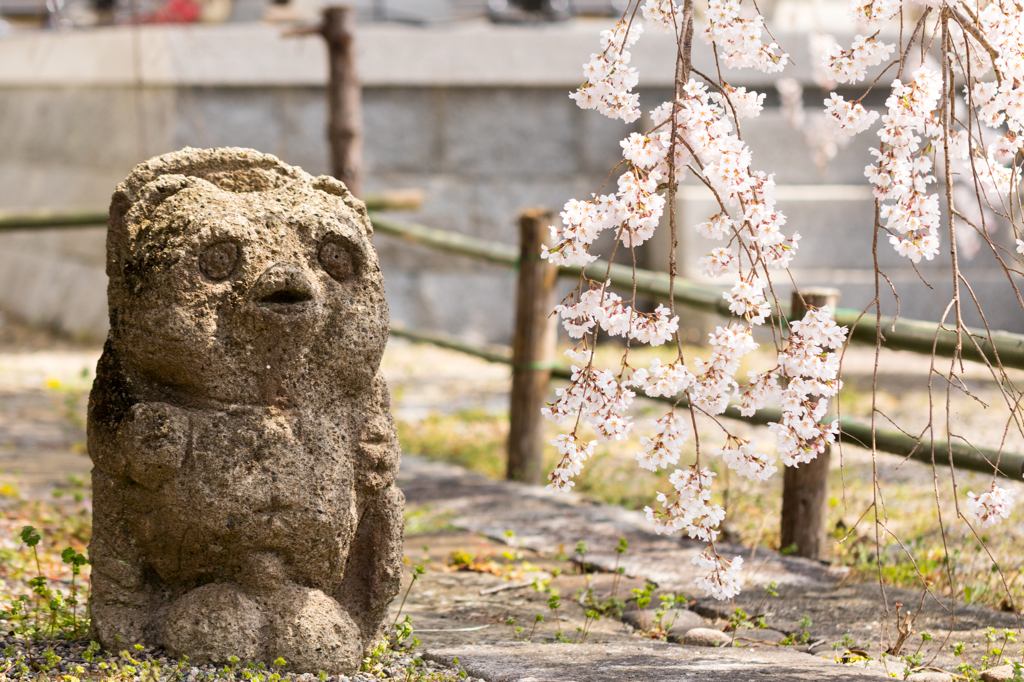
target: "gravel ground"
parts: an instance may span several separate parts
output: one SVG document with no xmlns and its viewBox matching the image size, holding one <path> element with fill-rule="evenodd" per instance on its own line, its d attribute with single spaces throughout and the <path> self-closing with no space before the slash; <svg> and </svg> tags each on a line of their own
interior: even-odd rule
<svg viewBox="0 0 1024 682">
<path fill-rule="evenodd" d="M 111 664 L 116 664 L 123 671 L 126 664 L 137 668 L 136 673 L 125 672 L 123 680 L 144 680 L 146 675 L 141 675 L 143 665 L 160 666 L 159 679 L 198 682 L 205 680 L 249 680 L 256 671 L 243 668 L 232 670 L 211 665 L 191 665 L 168 656 L 162 649 L 146 649 L 132 652 L 130 661 L 126 653 L 118 656 L 106 655 L 102 653 L 88 654 L 89 639 L 67 640 L 58 639 L 52 643 L 29 644 L 22 639 L 7 635 L 0 639 L 3 655 L 0 659 L 0 679 L 22 680 L 53 679 L 63 675 L 74 675 L 79 678 L 114 677 Z M 308 673 L 279 672 L 281 680 L 297 680 L 303 682 L 322 679 L 328 682 L 358 682 L 394 678 L 405 679 L 408 668 L 414 665 L 421 670 L 438 674 L 437 680 L 458 679 L 460 668 L 420 659 L 413 653 L 396 653 L 374 673 L 360 672 L 352 676 L 340 675 L 319 676 Z M 467 682 L 485 682 L 467 675 Z M 60 661 L 46 655 L 50 649 Z M 273 670 L 262 671 L 266 677 L 273 674 Z"/>
</svg>

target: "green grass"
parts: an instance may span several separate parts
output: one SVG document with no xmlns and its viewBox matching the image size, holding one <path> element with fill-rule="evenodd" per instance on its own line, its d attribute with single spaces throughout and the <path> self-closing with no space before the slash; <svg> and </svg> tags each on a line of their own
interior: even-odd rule
<svg viewBox="0 0 1024 682">
<path fill-rule="evenodd" d="M 433 414 L 414 424 L 399 420 L 397 424 L 398 436 L 404 452 L 419 455 L 435 461 L 441 461 L 459 465 L 488 477 L 499 478 L 505 475 L 506 445 L 509 427 L 507 415 L 491 415 L 481 410 L 469 409 L 450 415 Z"/>
<path fill-rule="evenodd" d="M 876 547 L 873 511 L 861 516 L 873 503 L 871 462 L 851 456 L 852 449 L 846 449 L 846 471 L 833 470 L 830 477 L 829 529 L 832 562 L 852 568 L 849 581 L 876 580 L 880 568 L 885 583 L 919 590 L 926 582 L 941 594 L 956 594 L 960 603 L 975 603 L 1002 609 L 1024 606 L 1024 557 L 1019 550 L 1022 538 L 1006 530 L 1023 526 L 1024 514 L 1019 504 L 1012 518 L 981 538 L 996 559 L 994 563 L 964 524 L 952 518 L 952 490 L 940 487 L 950 557 L 945 559 L 930 473 L 920 482 L 882 482 L 882 500 L 887 506 L 881 521 L 902 540 L 913 556 L 913 561 L 890 535 L 881 532 L 881 548 Z M 472 410 L 449 415 L 434 415 L 416 424 L 398 422 L 403 452 L 456 464 L 495 479 L 504 478 L 508 416 Z M 706 457 L 703 463 L 718 474 L 713 500 L 727 508 L 726 538 L 750 546 L 765 546 L 778 550 L 782 478 L 781 471 L 767 482 L 751 482 L 722 467 L 720 461 Z M 633 441 L 601 444 L 577 480 L 574 490 L 599 501 L 637 510 L 654 503 L 655 491 L 669 491 L 668 470 L 655 474 L 639 469 L 632 455 L 638 445 Z M 989 479 L 976 474 L 960 473 L 960 494 L 986 486 Z M 424 518 L 410 517 L 409 524 L 437 524 L 428 512 L 421 512 Z M 545 448 L 546 471 L 555 465 L 554 447 Z M 646 419 L 641 406 L 636 430 L 642 433 Z M 549 439 L 559 433 L 558 425 L 546 424 Z M 681 463 L 693 461 L 693 448 L 682 455 Z M 948 487 L 948 477 L 940 470 L 940 484 Z M 713 442 L 714 435 L 702 434 L 703 443 Z M 1003 585 L 1004 577 L 1011 590 L 1009 599 Z M 882 456 L 890 466 L 897 460 Z"/>
</svg>

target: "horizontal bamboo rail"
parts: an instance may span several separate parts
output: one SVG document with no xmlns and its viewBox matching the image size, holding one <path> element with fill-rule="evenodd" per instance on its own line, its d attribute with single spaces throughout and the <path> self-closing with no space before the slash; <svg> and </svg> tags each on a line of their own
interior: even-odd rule
<svg viewBox="0 0 1024 682">
<path fill-rule="evenodd" d="M 419 343 L 424 343 L 474 356 L 493 363 L 512 365 L 512 349 L 506 346 L 498 345 L 476 345 L 468 344 L 457 337 L 442 333 L 408 329 L 400 326 L 391 325 L 390 335 Z"/>
<path fill-rule="evenodd" d="M 957 333 L 949 329 L 942 329 L 937 332 L 938 325 L 933 322 L 901 318 L 897 321 L 893 317 L 881 316 L 882 346 L 892 350 L 903 350 L 930 355 L 934 344 L 936 356 L 952 358 L 957 344 Z M 1004 366 L 1009 368 L 1024 369 L 1024 335 L 1001 331 L 992 331 L 990 340 L 986 330 L 968 328 L 963 335 L 961 357 L 966 360 Z M 876 334 L 874 314 L 865 314 L 858 323 L 859 311 L 839 308 L 834 315 L 837 323 L 850 329 L 850 337 L 853 342 L 875 345 Z M 969 336 L 973 337 L 984 353 L 979 352 Z"/>
<path fill-rule="evenodd" d="M 74 227 L 89 227 L 107 225 L 108 211 L 90 210 L 73 210 L 69 211 L 40 209 L 39 210 L 12 212 L 4 211 L 0 212 L 0 231 Z"/>
<path fill-rule="evenodd" d="M 373 217 L 375 230 L 411 243 L 511 267 L 518 266 L 518 250 L 513 246 L 419 225 Z M 668 300 L 673 292 L 676 303 L 697 310 L 730 317 L 728 302 L 722 296 L 722 289 L 695 281 L 677 277 L 672 289 L 668 274 L 636 269 L 636 292 L 655 299 Z M 883 316 L 881 346 L 893 350 L 902 350 L 931 355 L 934 343 L 936 355 L 943 357 L 952 357 L 957 343 L 957 334 L 929 321 L 900 319 L 893 330 L 894 318 Z M 1024 369 L 1024 335 L 1001 331 L 993 331 L 991 342 L 985 330 L 967 329 L 963 338 L 962 357 L 966 360 L 985 362 L 1010 368 Z M 851 329 L 850 337 L 853 342 L 876 345 L 875 315 L 864 315 L 858 323 L 859 311 L 839 308 L 834 315 L 837 323 Z M 625 290 L 633 290 L 633 268 L 598 260 L 586 266 L 586 275 L 593 279 L 604 280 L 606 271 L 613 286 Z M 559 276 L 579 277 L 581 267 L 560 267 Z M 969 339 L 968 334 L 976 339 L 984 354 L 978 352 Z M 789 315 L 789 305 L 784 301 L 780 307 L 783 315 Z"/>
<path fill-rule="evenodd" d="M 519 261 L 519 248 L 513 245 L 467 236 L 453 231 L 436 229 L 417 224 L 380 218 L 372 215 L 372 221 L 375 233 L 386 234 L 397 238 L 407 243 L 423 246 L 448 253 L 485 261 L 494 264 L 517 268 Z"/>
<path fill-rule="evenodd" d="M 518 250 L 515 246 L 415 224 L 372 216 L 375 230 L 410 243 L 510 267 L 518 267 Z M 894 324 L 894 318 L 882 316 L 882 347 L 893 350 L 903 350 L 930 355 L 934 344 L 937 356 L 952 357 L 957 344 L 957 334 L 928 321 L 901 319 Z M 984 330 L 967 329 L 963 337 L 961 354 L 963 359 L 1024 370 L 1024 335 L 995 330 L 990 337 Z M 14 213 L 0 212 L 0 231 L 71 227 L 106 224 L 107 214 L 99 211 L 35 211 Z M 722 289 L 677 276 L 673 290 L 676 303 L 696 310 L 729 316 L 728 303 L 722 296 Z M 851 341 L 871 345 L 876 343 L 875 316 L 868 314 L 858 321 L 859 311 L 839 308 L 834 315 L 837 323 L 850 328 Z M 415 190 L 400 190 L 366 197 L 370 211 L 416 209 L 422 203 L 422 194 Z M 648 297 L 663 300 L 671 298 L 668 274 L 636 269 L 636 292 Z M 600 260 L 586 266 L 587 276 L 604 280 L 606 271 L 613 286 L 628 290 L 633 288 L 633 269 L 620 264 L 609 265 Z M 582 269 L 578 267 L 566 267 L 559 270 L 560 277 L 578 277 Z M 784 302 L 780 307 L 782 315 L 789 315 L 789 306 Z M 983 352 L 978 352 L 968 335 L 975 339 Z"/>
<path fill-rule="evenodd" d="M 936 442 L 934 446 L 934 464 L 941 466 L 953 465 L 957 469 L 993 474 L 999 461 L 998 475 L 1014 480 L 1024 480 L 1024 455 L 1018 453 L 1000 452 L 989 448 L 979 448 L 957 441 L 950 444 Z M 428 343 L 497 363 L 512 365 L 512 352 L 510 348 L 496 345 L 480 346 L 470 344 L 447 334 L 392 327 L 391 335 L 415 342 Z M 925 442 L 897 431 L 875 429 L 874 440 L 877 451 L 900 456 L 925 463 L 932 463 L 932 448 Z M 843 439 L 870 450 L 872 442 L 872 426 L 843 417 L 840 421 L 840 431 Z M 754 425 L 764 426 L 782 421 L 781 409 L 764 408 L 751 417 L 742 416 L 737 405 L 730 405 L 722 416 Z M 684 409 L 689 409 L 688 399 L 684 396 L 679 398 L 665 397 L 650 398 L 656 401 L 675 404 Z M 550 371 L 553 378 L 571 380 L 571 369 L 557 366 Z"/>
<path fill-rule="evenodd" d="M 97 226 L 106 225 L 108 220 L 108 210 L 58 210 L 40 209 L 27 211 L 0 211 L 0 232 L 17 230 Z M 424 200 L 424 191 L 417 189 L 400 189 L 367 196 L 364 200 L 369 211 L 416 210 L 420 208 Z"/>
</svg>

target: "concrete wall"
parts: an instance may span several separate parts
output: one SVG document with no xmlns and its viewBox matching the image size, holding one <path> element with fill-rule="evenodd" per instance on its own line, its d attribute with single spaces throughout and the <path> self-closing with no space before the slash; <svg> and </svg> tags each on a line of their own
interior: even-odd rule
<svg viewBox="0 0 1024 682">
<path fill-rule="evenodd" d="M 115 186 L 140 159 L 186 146 L 249 146 L 274 154 L 315 174 L 326 172 L 323 48 L 318 39 L 285 39 L 270 26 L 142 28 L 133 44 L 130 33 L 116 29 L 80 34 L 36 34 L 0 41 L 0 210 L 39 207 L 103 207 Z M 595 192 L 620 157 L 618 141 L 634 128 L 576 108 L 566 95 L 580 80 L 580 65 L 596 46 L 597 23 L 578 21 L 555 26 L 507 27 L 471 24 L 426 28 L 366 26 L 360 36 L 360 69 L 364 76 L 366 191 L 419 186 L 428 193 L 422 210 L 402 218 L 514 244 L 516 211 L 527 205 L 561 206 L 567 199 Z M 863 176 L 870 139 L 863 135 L 820 173 L 800 136 L 770 106 L 759 120 L 745 122 L 743 132 L 753 148 L 756 167 L 776 171 L 781 209 L 804 238 L 794 273 L 799 283 L 832 283 L 842 287 L 844 307 L 863 306 L 874 297 L 870 257 L 872 204 Z M 389 304 L 396 322 L 494 341 L 509 341 L 512 321 L 513 272 L 410 247 L 380 235 L 376 240 L 386 275 Z M 0 235 L 0 306 L 76 334 L 103 335 L 106 326 L 102 230 L 69 230 L 44 233 Z M 921 284 L 914 270 L 885 243 L 880 248 L 881 263 L 900 288 L 903 315 L 937 319 L 948 301 L 949 292 Z M 649 109 L 670 96 L 672 41 L 651 33 L 638 44 L 634 60 L 641 72 L 641 104 Z M 1019 306 L 1005 298 L 1005 279 L 983 255 L 966 264 L 994 327 L 1023 330 Z M 680 194 L 685 226 L 714 213 L 708 195 L 695 185 Z M 696 261 L 710 246 L 685 228 L 682 261 L 694 275 Z M 749 84 L 774 94 L 770 77 L 751 73 Z M 941 266 L 930 264 L 920 269 L 932 282 L 944 282 Z M 657 243 L 642 256 L 649 265 L 666 260 Z M 791 47 L 798 64 L 809 65 L 809 56 Z"/>
</svg>

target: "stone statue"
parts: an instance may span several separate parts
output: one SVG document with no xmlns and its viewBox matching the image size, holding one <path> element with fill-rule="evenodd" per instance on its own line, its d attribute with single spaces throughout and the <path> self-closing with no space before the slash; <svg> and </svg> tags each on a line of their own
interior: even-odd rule
<svg viewBox="0 0 1024 682">
<path fill-rule="evenodd" d="M 107 241 L 110 329 L 89 401 L 88 450 L 93 462 L 94 511 L 91 609 L 93 637 L 113 652 L 137 643 L 161 647 L 199 662 L 272 661 L 282 656 L 294 672 L 352 673 L 380 635 L 388 605 L 400 586 L 404 496 L 394 484 L 400 455 L 387 389 L 378 368 L 390 328 L 381 275 L 365 207 L 335 178 L 313 176 L 254 150 L 188 149 L 158 157 L 136 167 L 113 195 Z"/>
</svg>

